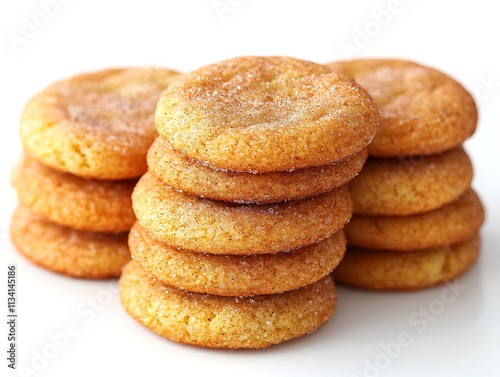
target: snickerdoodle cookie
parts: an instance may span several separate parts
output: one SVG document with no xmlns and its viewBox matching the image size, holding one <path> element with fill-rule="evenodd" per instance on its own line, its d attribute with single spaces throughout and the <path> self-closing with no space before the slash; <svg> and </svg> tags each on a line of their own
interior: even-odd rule
<svg viewBox="0 0 500 377">
<path fill-rule="evenodd" d="M 229 297 L 187 292 L 164 284 L 150 277 L 137 262 L 132 261 L 124 269 L 120 281 L 120 294 L 122 303 L 126 311 L 140 323 L 162 336 L 177 342 L 212 348 L 262 348 L 311 333 L 330 319 L 335 310 L 337 300 L 335 287 L 331 278 L 327 276 L 312 285 L 279 294 L 248 297 Z"/>
<path fill-rule="evenodd" d="M 370 156 L 379 157 L 390 157 L 434 154 L 454 148 L 471 136 L 475 130 L 478 116 L 473 98 L 459 83 L 437 70 L 408 61 L 377 59 L 361 59 L 331 63 L 327 65 L 334 70 L 353 77 L 376 101 L 380 115 L 380 126 L 376 137 L 368 148 Z"/>
<path fill-rule="evenodd" d="M 201 197 L 216 200 L 239 203 L 274 203 L 283 201 L 303 198 L 320 194 L 345 184 L 359 173 L 368 154 L 366 150 L 346 159 L 328 166 L 305 168 L 290 172 L 250 173 L 215 170 L 183 155 L 173 150 L 168 143 L 159 136 L 150 148 L 148 154 L 148 169 L 166 184 L 177 190 Z"/>
<path fill-rule="evenodd" d="M 461 146 L 441 154 L 429 156 L 415 156 L 408 158 L 371 158 L 366 161 L 362 171 L 349 185 L 351 193 L 353 197 L 354 213 L 368 215 L 388 215 L 393 216 L 414 214 L 427 212 L 443 206 L 455 200 L 469 188 L 473 175 L 472 163 Z"/>
<path fill-rule="evenodd" d="M 370 249 L 378 249 L 404 251 L 409 251 L 446 246 L 467 240 L 477 233 L 484 220 L 484 209 L 478 196 L 472 189 L 468 189 L 462 196 L 455 201 L 441 208 L 425 213 L 414 215 L 389 217 L 379 216 L 354 215 L 349 223 L 345 228 L 346 235 L 349 245 Z"/>
<path fill-rule="evenodd" d="M 11 224 L 10 232 L 13 243 L 20 253 L 34 263 L 52 271 L 73 277 L 102 279 L 119 276 L 122 268 L 130 259 L 127 243 L 127 233 L 115 234 L 88 232 L 84 232 L 61 226 L 50 222 L 33 213 L 27 207 L 19 206 L 14 213 Z"/>
<path fill-rule="evenodd" d="M 129 246 L 132 257 L 154 278 L 166 284 L 188 291 L 226 296 L 247 296 L 276 293 L 296 289 L 314 283 L 331 272 L 338 264 L 344 255 L 345 249 L 345 236 L 341 230 L 327 239 L 316 244 L 293 251 L 273 254 L 251 255 L 222 255 L 208 254 L 177 249 L 154 239 L 137 222 L 131 230 L 129 237 Z"/>
<path fill-rule="evenodd" d="M 161 93 L 177 76 L 177 72 L 166 69 L 150 68 L 109 69 L 81 75 L 55 83 L 36 95 L 26 104 L 20 122 L 20 130 L 21 140 L 26 152 L 52 168 L 86 178 L 107 179 L 128 179 L 138 177 L 146 171 L 146 153 L 157 134 L 154 125 L 154 113 L 156 104 Z"/>
<path fill-rule="evenodd" d="M 284 171 L 330 164 L 360 152 L 372 141 L 378 128 L 379 116 L 374 102 L 364 89 L 357 85 L 350 77 L 332 72 L 328 67 L 314 63 L 286 57 L 266 57 L 249 56 L 239 57 L 202 67 L 183 76 L 165 90 L 158 103 L 155 119 L 158 132 L 179 152 L 214 167 L 235 171 L 256 172 Z"/>
<path fill-rule="evenodd" d="M 459 243 L 444 247 L 402 253 L 394 251 L 372 250 L 360 249 L 353 247 L 349 247 L 343 260 L 333 273 L 335 281 L 361 288 L 379 290 L 416 290 L 439 284 L 454 279 L 469 269 L 477 259 L 480 249 L 480 239 L 478 235 L 474 235 L 471 239 Z"/>
<path fill-rule="evenodd" d="M 313 244 L 325 239 L 340 230 L 348 221 L 352 214 L 352 200 L 348 189 L 344 186 L 314 197 L 276 204 L 259 205 L 245 204 L 235 204 L 205 199 L 178 192 L 165 185 L 152 174 L 148 172 L 139 180 L 132 195 L 133 208 L 139 222 L 153 237 L 174 247 L 215 254 L 266 254 L 292 250 Z"/>
<path fill-rule="evenodd" d="M 73 228 L 78 230 L 102 232 L 121 232 L 128 231 L 136 220 L 132 209 L 131 196 L 136 180 L 118 181 L 88 180 L 80 178 L 74 175 L 57 171 L 43 165 L 31 157 L 22 156 L 12 171 L 11 180 L 20 202 L 36 213 L 55 223 Z"/>
</svg>

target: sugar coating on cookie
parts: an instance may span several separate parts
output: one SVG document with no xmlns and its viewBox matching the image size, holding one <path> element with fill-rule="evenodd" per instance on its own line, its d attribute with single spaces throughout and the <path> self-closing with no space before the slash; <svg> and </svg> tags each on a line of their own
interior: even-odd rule
<svg viewBox="0 0 500 377">
<path fill-rule="evenodd" d="M 332 73 L 328 67 L 288 57 L 264 57 L 248 56 L 235 58 L 206 66 L 184 75 L 167 89 L 158 102 L 155 120 L 159 134 L 169 141 L 175 150 L 217 168 L 249 172 L 266 172 L 292 170 L 307 167 L 327 165 L 362 151 L 374 138 L 378 125 L 379 117 L 374 102 L 368 94 L 350 78 L 341 74 Z"/>
<path fill-rule="evenodd" d="M 371 158 L 367 160 L 361 173 L 348 184 L 353 197 L 354 213 L 368 215 L 384 215 L 397 216 L 414 214 L 426 212 L 436 209 L 450 203 L 459 197 L 469 188 L 473 175 L 472 163 L 464 150 L 461 146 L 449 151 L 438 155 L 426 156 L 415 156 L 408 158 Z"/>
<path fill-rule="evenodd" d="M 379 249 L 403 251 L 409 251 L 446 246 L 466 240 L 477 233 L 484 220 L 484 209 L 478 196 L 472 189 L 468 189 L 462 196 L 455 201 L 441 208 L 421 214 L 405 216 L 376 216 L 354 215 L 345 229 L 347 240 L 350 245 L 368 249 Z"/>
<path fill-rule="evenodd" d="M 480 239 L 476 234 L 470 239 L 460 243 L 444 247 L 403 253 L 392 251 L 359 249 L 349 246 L 345 257 L 332 274 L 336 282 L 366 289 L 379 290 L 416 290 L 436 285 L 456 278 L 468 270 L 477 259 L 480 251 Z"/>
<path fill-rule="evenodd" d="M 334 312 L 337 300 L 335 287 L 331 278 L 327 276 L 316 283 L 296 290 L 274 295 L 263 295 L 244 298 L 219 296 L 187 292 L 163 284 L 149 277 L 136 261 L 132 261 L 124 269 L 119 282 L 122 305 L 131 316 L 156 333 L 173 341 L 204 347 L 237 349 L 242 348 L 263 348 L 311 333 L 330 319 Z"/>
<path fill-rule="evenodd" d="M 347 158 L 338 163 L 326 166 L 300 169 L 290 172 L 275 172 L 254 174 L 250 173 L 215 170 L 187 157 L 172 149 L 168 143 L 159 136 L 148 151 L 148 162 L 149 170 L 164 183 L 177 190 L 208 199 L 239 203 L 275 203 L 290 200 L 299 199 L 324 193 L 345 184 L 357 175 L 362 168 L 367 156 L 366 149 L 355 155 Z"/>
<path fill-rule="evenodd" d="M 333 70 L 353 77 L 376 101 L 380 115 L 380 125 L 377 135 L 369 147 L 369 156 L 382 157 L 389 157 L 419 155 L 430 155 L 451 149 L 461 144 L 474 133 L 478 116 L 475 103 L 471 95 L 459 83 L 437 70 L 408 61 L 376 59 L 358 59 L 360 60 L 343 61 L 327 64 Z"/>
<path fill-rule="evenodd" d="M 154 239 L 137 222 L 131 230 L 129 237 L 129 246 L 132 258 L 140 264 L 144 270 L 156 279 L 166 284 L 188 291 L 226 296 L 248 296 L 277 293 L 296 289 L 314 283 L 330 273 L 338 264 L 344 255 L 346 243 L 344 234 L 341 230 L 325 240 L 313 245 L 293 251 L 273 254 L 251 255 L 221 255 L 209 254 L 177 249 Z"/>
<path fill-rule="evenodd" d="M 14 212 L 11 223 L 10 233 L 13 243 L 20 253 L 35 264 L 55 272 L 73 277 L 95 279 L 101 279 L 119 276 L 122 268 L 130 259 L 127 243 L 127 233 L 113 234 L 89 232 L 83 232 L 51 223 L 32 212 L 26 207 L 20 206 Z"/>
<path fill-rule="evenodd" d="M 342 228 L 352 216 L 352 201 L 348 189 L 344 186 L 317 196 L 300 200 L 276 204 L 260 205 L 240 205 L 200 198 L 176 191 L 165 185 L 152 174 L 148 172 L 139 180 L 132 195 L 133 208 L 139 222 L 153 237 L 174 247 L 215 254 L 261 254 L 274 253 L 295 249 L 316 243 L 330 236 Z"/>
<path fill-rule="evenodd" d="M 135 221 L 135 216 L 132 209 L 131 196 L 136 180 L 117 181 L 89 180 L 83 179 L 71 174 L 59 172 L 43 165 L 31 157 L 23 155 L 13 169 L 11 176 L 11 181 L 21 203 L 36 213 L 55 223 L 79 230 L 101 232 L 124 232 L 129 230 Z"/>
<path fill-rule="evenodd" d="M 22 144 L 28 153 L 50 167 L 86 178 L 107 179 L 127 179 L 139 177 L 146 171 L 146 153 L 157 134 L 154 125 L 154 113 L 156 104 L 161 93 L 179 74 L 167 69 L 149 67 L 145 68 L 111 69 L 81 75 L 55 83 L 33 97 L 25 106 L 20 122 L 20 133 Z"/>
</svg>

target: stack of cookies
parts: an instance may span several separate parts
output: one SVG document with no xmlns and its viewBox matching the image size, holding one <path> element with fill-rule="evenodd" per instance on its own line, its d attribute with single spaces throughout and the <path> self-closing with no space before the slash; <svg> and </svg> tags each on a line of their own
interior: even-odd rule
<svg viewBox="0 0 500 377">
<path fill-rule="evenodd" d="M 331 69 L 350 75 L 374 97 L 380 113 L 380 128 L 376 138 L 368 149 L 370 157 L 360 175 L 350 183 L 354 204 L 354 215 L 346 230 L 348 249 L 346 256 L 334 274 L 336 281 L 366 289 L 401 290 L 419 289 L 445 282 L 465 272 L 476 260 L 480 248 L 479 229 L 484 219 L 483 207 L 478 197 L 470 187 L 473 174 L 471 162 L 461 145 L 476 130 L 477 110 L 473 99 L 461 85 L 441 72 L 411 62 L 390 60 L 355 60 L 330 64 Z"/>
<path fill-rule="evenodd" d="M 372 98 L 351 79 L 324 66 L 291 58 L 275 57 L 240 57 L 204 67 L 183 76 L 165 91 L 157 105 L 156 124 L 160 136 L 148 151 L 148 172 L 139 180 L 132 197 L 133 207 L 138 220 L 130 232 L 129 245 L 133 260 L 126 266 L 120 280 L 122 303 L 130 315 L 160 335 L 179 342 L 215 348 L 261 348 L 312 332 L 326 322 L 333 314 L 336 304 L 335 287 L 329 274 L 341 260 L 345 251 L 345 239 L 342 229 L 352 215 L 352 201 L 345 184 L 359 172 L 367 156 L 366 148 L 375 135 L 378 124 L 378 113 Z"/>
<path fill-rule="evenodd" d="M 166 69 L 136 68 L 132 69 L 113 69 L 82 75 L 53 84 L 30 100 L 23 112 L 20 124 L 21 139 L 25 152 L 12 173 L 12 183 L 21 204 L 14 213 L 11 225 L 11 237 L 18 250 L 34 263 L 53 271 L 71 276 L 85 278 L 105 278 L 119 275 L 122 268 L 130 259 L 127 243 L 127 234 L 135 220 L 131 202 L 131 194 L 138 177 L 146 171 L 146 152 L 157 135 L 153 117 L 157 99 L 178 73 Z"/>
</svg>

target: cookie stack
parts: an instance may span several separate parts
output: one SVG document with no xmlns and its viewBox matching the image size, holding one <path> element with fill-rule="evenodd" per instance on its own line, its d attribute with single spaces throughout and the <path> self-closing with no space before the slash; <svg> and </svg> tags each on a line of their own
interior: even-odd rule
<svg viewBox="0 0 500 377">
<path fill-rule="evenodd" d="M 332 316 L 336 305 L 335 287 L 329 275 L 344 256 L 345 240 L 342 229 L 352 215 L 352 201 L 345 184 L 357 174 L 367 157 L 366 147 L 374 137 L 378 123 L 378 114 L 372 98 L 348 77 L 333 73 L 327 67 L 291 58 L 275 57 L 240 57 L 204 67 L 185 75 L 165 91 L 157 105 L 156 124 L 160 136 L 148 151 L 148 172 L 139 180 L 132 197 L 133 207 L 138 220 L 130 232 L 129 245 L 133 261 L 125 267 L 120 283 L 122 303 L 130 315 L 160 335 L 178 342 L 216 348 L 262 348 L 314 331 Z"/>
<path fill-rule="evenodd" d="M 471 162 L 461 145 L 476 130 L 477 112 L 473 98 L 461 85 L 441 72 L 407 61 L 385 60 L 355 60 L 330 64 L 331 69 L 350 75 L 374 97 L 380 113 L 380 129 L 369 149 L 369 158 L 361 174 L 350 183 L 354 204 L 354 215 L 346 230 L 348 249 L 346 256 L 334 274 L 336 281 L 363 288 L 389 290 L 410 290 L 423 288 L 451 280 L 466 271 L 476 260 L 480 249 L 479 230 L 484 218 L 483 208 L 478 197 L 470 187 L 473 171 Z"/>
<path fill-rule="evenodd" d="M 122 268 L 130 259 L 127 243 L 127 234 L 135 220 L 131 202 L 131 194 L 137 180 L 146 170 L 146 152 L 156 136 L 153 116 L 156 103 L 161 93 L 178 73 L 165 69 L 135 68 L 131 69 L 113 69 L 82 75 L 53 84 L 30 100 L 23 112 L 20 124 L 21 139 L 25 153 L 13 169 L 11 181 L 21 203 L 14 213 L 11 224 L 11 237 L 17 249 L 31 261 L 50 270 L 71 276 L 85 278 L 106 278 L 120 275 Z"/>
</svg>

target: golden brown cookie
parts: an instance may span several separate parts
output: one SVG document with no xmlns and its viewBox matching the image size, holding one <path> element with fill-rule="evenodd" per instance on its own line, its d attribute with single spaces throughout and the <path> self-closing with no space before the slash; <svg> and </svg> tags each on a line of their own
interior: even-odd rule
<svg viewBox="0 0 500 377">
<path fill-rule="evenodd" d="M 128 179 L 138 177 L 146 171 L 146 153 L 157 134 L 154 125 L 154 113 L 156 104 L 162 92 L 179 74 L 169 69 L 149 68 L 110 69 L 81 75 L 58 82 L 50 86 L 32 98 L 25 107 L 20 122 L 20 132 L 22 144 L 28 153 L 50 167 L 86 178 L 107 179 Z"/>
<path fill-rule="evenodd" d="M 130 256 L 127 245 L 127 233 L 113 234 L 78 231 L 52 223 L 31 212 L 27 207 L 19 206 L 13 214 L 10 231 L 12 240 L 19 252 L 34 263 L 47 269 L 55 272 L 74 277 L 96 279 L 115 277 L 120 275 L 122 267 L 130 260 Z"/>
<path fill-rule="evenodd" d="M 55 223 L 79 230 L 101 232 L 121 232 L 128 231 L 136 220 L 132 209 L 131 196 L 136 180 L 118 181 L 86 180 L 71 174 L 59 172 L 43 165 L 31 157 L 22 156 L 12 171 L 11 180 L 20 202 L 36 213 Z"/>
<path fill-rule="evenodd" d="M 183 154 L 214 167 L 236 171 L 255 172 L 268 172 L 294 170 L 300 168 L 327 165 L 360 152 L 371 142 L 377 130 L 379 118 L 376 107 L 370 96 L 349 77 L 334 73 L 326 66 L 287 57 L 262 57 L 251 56 L 234 58 L 200 68 L 183 76 L 165 91 L 158 103 L 155 120 L 159 134 L 169 141 L 173 148 Z"/>
<path fill-rule="evenodd" d="M 443 206 L 455 200 L 469 188 L 473 175 L 472 163 L 461 146 L 439 155 L 392 159 L 372 158 L 368 159 L 362 171 L 349 185 L 354 205 L 354 213 L 368 215 L 406 215 L 427 212 Z"/>
<path fill-rule="evenodd" d="M 348 189 L 344 186 L 324 194 L 309 198 L 271 205 L 252 205 L 234 204 L 200 198 L 177 192 L 165 185 L 152 174 L 148 172 L 139 181 L 134 190 L 132 197 L 134 211 L 140 224 L 149 231 L 153 237 L 174 247 L 196 251 L 217 254 L 262 254 L 275 253 L 287 250 L 292 250 L 319 242 L 335 233 L 343 227 L 352 215 L 352 202 Z"/>
<path fill-rule="evenodd" d="M 273 254 L 253 255 L 222 255 L 208 254 L 176 249 L 154 239 L 136 222 L 129 235 L 129 247 L 133 259 L 139 263 L 146 272 L 163 283 L 188 291 L 226 296 L 248 296 L 277 293 L 296 289 L 314 283 L 330 273 L 338 264 L 344 255 L 346 243 L 344 233 L 340 231 L 325 240 L 313 245 L 289 252 Z"/>
<path fill-rule="evenodd" d="M 420 155 L 430 155 L 451 149 L 461 144 L 475 132 L 478 114 L 473 98 L 459 83 L 437 70 L 408 61 L 377 59 L 361 59 L 357 60 L 336 62 L 327 65 L 334 70 L 353 77 L 376 101 L 380 115 L 380 126 L 376 137 L 368 149 L 370 156 L 381 157 L 390 157 Z"/>
<path fill-rule="evenodd" d="M 381 249 L 386 250 L 409 251 L 447 246 L 467 240 L 477 233 L 484 220 L 484 210 L 479 198 L 472 189 L 468 189 L 460 198 L 450 204 L 436 210 L 421 214 L 405 216 L 391 217 L 354 215 L 349 223 L 345 228 L 346 235 L 349 245 L 370 249 Z"/>
<path fill-rule="evenodd" d="M 345 257 L 333 273 L 334 280 L 339 283 L 346 284 L 365 289 L 382 290 L 414 290 L 428 287 L 454 279 L 469 269 L 477 259 L 480 249 L 480 238 L 476 234 L 472 239 L 454 245 L 438 248 L 403 253 L 392 251 L 368 250 L 349 247 Z"/>
<path fill-rule="evenodd" d="M 120 279 L 120 293 L 122 304 L 127 312 L 138 321 L 156 333 L 173 341 L 205 347 L 220 348 L 262 348 L 311 333 L 330 319 L 334 312 L 337 298 L 334 284 L 329 276 L 312 285 L 280 294 L 255 296 L 247 298 L 228 297 L 187 292 L 163 284 L 149 277 L 137 262 L 133 261 L 126 266 Z"/>
<path fill-rule="evenodd" d="M 358 174 L 362 168 L 367 156 L 366 150 L 335 164 L 327 166 L 300 169 L 293 172 L 276 172 L 255 174 L 242 172 L 231 172 L 212 169 L 173 150 L 168 143 L 159 137 L 150 148 L 148 154 L 148 162 L 149 170 L 157 176 L 161 181 L 177 190 L 208 199 L 239 203 L 274 203 L 317 195 L 331 190 L 345 184 Z"/>
</svg>

